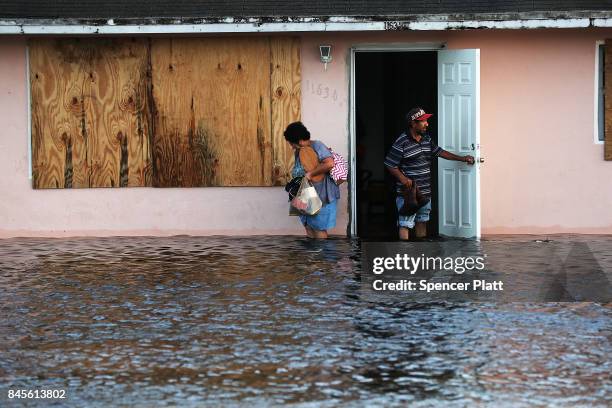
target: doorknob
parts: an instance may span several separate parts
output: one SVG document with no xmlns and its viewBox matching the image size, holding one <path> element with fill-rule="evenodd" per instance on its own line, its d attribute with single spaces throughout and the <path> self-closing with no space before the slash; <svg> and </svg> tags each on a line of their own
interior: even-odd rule
<svg viewBox="0 0 612 408">
<path fill-rule="evenodd" d="M 484 163 L 485 161 L 484 157 L 480 157 L 478 160 L 479 163 Z"/>
</svg>

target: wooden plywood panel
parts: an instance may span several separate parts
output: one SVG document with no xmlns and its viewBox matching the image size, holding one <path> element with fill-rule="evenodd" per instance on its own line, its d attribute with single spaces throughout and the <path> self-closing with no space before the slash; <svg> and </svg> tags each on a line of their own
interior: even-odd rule
<svg viewBox="0 0 612 408">
<path fill-rule="evenodd" d="M 300 53 L 300 45 L 299 38 L 273 37 L 271 41 L 271 84 L 272 118 L 273 162 L 273 185 L 285 185 L 290 179 L 290 173 L 294 160 L 293 151 L 285 140 L 283 134 L 284 130 L 289 123 L 300 120 L 301 114 L 300 106 L 301 98 Z"/>
<path fill-rule="evenodd" d="M 288 38 L 250 37 L 246 38 L 223 38 L 127 39 L 78 39 L 32 40 L 30 44 L 34 188 L 151 186 L 172 187 L 205 186 L 267 186 L 285 184 L 294 157 L 282 134 L 287 124 L 300 118 L 300 83 L 299 40 Z"/>
<path fill-rule="evenodd" d="M 146 92 L 147 87 L 148 45 L 147 40 L 114 39 L 62 39 L 58 40 L 34 40 L 30 42 L 30 62 L 32 117 L 33 183 L 35 188 L 107 187 L 150 185 L 144 177 L 148 155 Z"/>
<path fill-rule="evenodd" d="M 605 91 L 604 98 L 605 102 L 604 111 L 604 159 L 607 161 L 612 161 L 612 39 L 607 39 L 605 45 L 605 63 L 604 70 Z"/>
<path fill-rule="evenodd" d="M 86 106 L 87 128 L 91 136 L 88 140 L 88 155 L 91 159 L 90 187 L 111 187 L 146 186 L 145 173 L 149 153 L 147 132 L 148 128 L 146 95 L 147 91 L 148 43 L 147 39 L 111 39 L 89 41 L 83 46 L 89 49 L 88 71 L 84 91 Z"/>
<path fill-rule="evenodd" d="M 51 40 L 39 40 L 30 42 L 29 47 L 31 99 L 33 188 L 62 188 L 85 187 L 89 186 L 89 174 L 85 125 L 85 101 L 82 87 L 85 82 L 86 68 L 80 56 L 80 49 L 73 42 L 69 44 Z"/>
<path fill-rule="evenodd" d="M 154 185 L 162 187 L 179 186 L 262 186 L 271 184 L 272 144 L 270 118 L 270 102 L 269 39 L 264 37 L 231 38 L 168 39 L 152 40 L 151 53 L 153 81 L 153 97 L 155 105 L 155 133 L 153 143 L 153 171 Z"/>
</svg>

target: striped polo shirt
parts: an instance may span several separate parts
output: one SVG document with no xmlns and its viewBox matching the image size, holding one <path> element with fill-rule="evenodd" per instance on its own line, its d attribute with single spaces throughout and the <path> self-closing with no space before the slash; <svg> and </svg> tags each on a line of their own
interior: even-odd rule
<svg viewBox="0 0 612 408">
<path fill-rule="evenodd" d="M 394 143 L 386 156 L 384 163 L 386 167 L 397 167 L 407 177 L 416 182 L 421 192 L 429 198 L 431 195 L 431 165 L 433 156 L 439 156 L 444 150 L 434 143 L 429 135 L 422 135 L 420 142 L 415 141 L 410 135 L 402 133 Z M 401 193 L 402 184 L 396 181 L 396 191 Z"/>
</svg>

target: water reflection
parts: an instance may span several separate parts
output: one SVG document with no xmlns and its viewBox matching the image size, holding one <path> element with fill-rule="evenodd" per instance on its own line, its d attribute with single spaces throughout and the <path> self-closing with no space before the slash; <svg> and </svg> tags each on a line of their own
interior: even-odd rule
<svg viewBox="0 0 612 408">
<path fill-rule="evenodd" d="M 363 294 L 359 241 L 343 240 L 315 242 L 293 237 L 213 238 L 176 237 L 168 238 L 42 239 L 0 240 L 0 383 L 3 389 L 66 388 L 68 405 L 228 405 L 252 403 L 262 405 L 293 403 L 403 406 L 407 403 L 473 405 L 502 400 L 511 405 L 605 405 L 610 396 L 610 341 L 612 335 L 609 304 L 581 303 L 495 304 L 415 303 L 399 296 L 374 297 Z M 606 258 L 612 239 L 604 237 L 588 245 L 599 260 Z"/>
</svg>

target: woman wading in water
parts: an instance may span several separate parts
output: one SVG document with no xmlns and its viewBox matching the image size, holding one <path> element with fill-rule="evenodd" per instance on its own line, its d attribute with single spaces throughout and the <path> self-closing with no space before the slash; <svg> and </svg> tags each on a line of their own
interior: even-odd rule
<svg viewBox="0 0 612 408">
<path fill-rule="evenodd" d="M 329 175 L 329 171 L 334 167 L 334 161 L 331 152 L 322 142 L 310 139 L 310 133 L 301 122 L 295 122 L 288 125 L 284 133 L 285 138 L 295 151 L 295 163 L 292 173 L 292 177 L 306 177 L 311 181 L 324 206 L 316 215 L 300 215 L 300 219 L 305 228 L 308 238 L 325 239 L 329 236 L 327 231 L 336 226 L 336 207 L 337 201 L 340 197 L 340 191 L 338 186 Z"/>
</svg>

